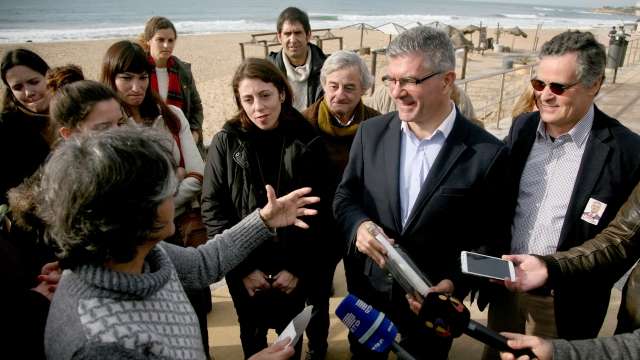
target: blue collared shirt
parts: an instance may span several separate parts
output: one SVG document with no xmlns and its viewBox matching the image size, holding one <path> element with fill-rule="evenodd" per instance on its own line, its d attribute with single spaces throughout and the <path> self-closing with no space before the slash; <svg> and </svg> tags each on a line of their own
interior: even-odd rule
<svg viewBox="0 0 640 360">
<path fill-rule="evenodd" d="M 406 122 L 402 121 L 401 128 L 400 171 L 399 185 L 402 225 L 405 226 L 423 184 L 428 175 L 431 168 L 451 131 L 453 127 L 456 116 L 456 110 L 455 105 L 451 103 L 452 110 L 430 137 L 421 140 L 417 138 L 411 130 Z"/>
<path fill-rule="evenodd" d="M 593 104 L 583 118 L 567 133 L 560 136 L 554 140 L 550 138 L 542 121 L 539 122 L 535 141 L 529 155 L 521 177 L 516 210 L 512 226 L 512 234 L 511 251 L 515 254 L 529 254 L 548 255 L 556 252 L 566 213 L 569 205 L 584 152 L 587 145 L 594 118 L 594 109 Z"/>
</svg>

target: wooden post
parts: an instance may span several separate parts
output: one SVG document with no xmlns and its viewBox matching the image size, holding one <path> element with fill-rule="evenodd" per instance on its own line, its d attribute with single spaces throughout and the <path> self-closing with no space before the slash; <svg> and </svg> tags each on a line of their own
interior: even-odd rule
<svg viewBox="0 0 640 360">
<path fill-rule="evenodd" d="M 243 43 L 239 43 L 240 47 L 241 55 L 241 60 L 244 61 L 245 59 L 245 50 L 244 45 Z"/>
<path fill-rule="evenodd" d="M 625 56 L 622 62 L 622 66 L 629 65 L 629 63 L 631 55 L 630 46 L 628 46 L 632 44 L 630 44 L 628 42 L 626 51 Z"/>
<path fill-rule="evenodd" d="M 461 79 L 465 79 L 466 75 L 467 60 L 468 54 L 468 49 L 465 45 L 464 50 L 462 65 L 461 74 Z"/>
<path fill-rule="evenodd" d="M 530 65 L 529 72 L 529 78 L 530 80 L 533 76 L 533 73 L 534 65 Z"/>
<path fill-rule="evenodd" d="M 500 118 L 502 110 L 502 105 L 504 89 L 505 75 L 507 73 L 502 73 L 501 78 L 501 82 L 499 100 L 497 114 L 496 129 L 500 129 L 499 125 L 500 123 Z"/>
<path fill-rule="evenodd" d="M 373 50 L 372 53 L 372 58 L 371 73 L 374 79 L 373 80 L 371 88 L 371 95 L 373 95 L 375 90 L 375 85 L 376 81 L 375 76 L 376 76 L 377 56 L 377 51 Z"/>
<path fill-rule="evenodd" d="M 535 52 L 537 48 L 537 46 L 539 39 L 538 35 L 540 30 L 541 30 L 542 24 L 538 24 L 534 37 L 534 39 L 532 47 L 532 52 Z"/>
<path fill-rule="evenodd" d="M 266 42 L 263 43 L 264 49 L 264 55 L 265 59 L 268 58 L 268 46 Z"/>
</svg>

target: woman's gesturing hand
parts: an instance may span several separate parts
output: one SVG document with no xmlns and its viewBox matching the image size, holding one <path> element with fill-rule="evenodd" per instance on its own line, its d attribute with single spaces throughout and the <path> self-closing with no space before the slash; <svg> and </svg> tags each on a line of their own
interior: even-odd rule
<svg viewBox="0 0 640 360">
<path fill-rule="evenodd" d="M 320 198 L 316 196 L 304 196 L 310 193 L 312 189 L 310 187 L 306 187 L 295 190 L 284 196 L 276 198 L 275 192 L 272 186 L 266 185 L 268 203 L 260 210 L 260 215 L 266 225 L 272 228 L 277 228 L 292 225 L 305 229 L 309 227 L 306 223 L 298 218 L 302 216 L 309 216 L 317 214 L 317 210 L 306 208 L 305 206 L 319 202 Z"/>
</svg>

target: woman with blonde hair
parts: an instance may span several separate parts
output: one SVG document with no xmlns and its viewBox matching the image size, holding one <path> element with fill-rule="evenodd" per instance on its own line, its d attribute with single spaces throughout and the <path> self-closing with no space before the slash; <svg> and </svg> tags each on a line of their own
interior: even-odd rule
<svg viewBox="0 0 640 360">
<path fill-rule="evenodd" d="M 516 100 L 513 106 L 512 113 L 511 115 L 513 120 L 522 114 L 535 111 L 537 110 L 533 88 L 528 82 L 524 90 L 521 94 Z"/>
</svg>

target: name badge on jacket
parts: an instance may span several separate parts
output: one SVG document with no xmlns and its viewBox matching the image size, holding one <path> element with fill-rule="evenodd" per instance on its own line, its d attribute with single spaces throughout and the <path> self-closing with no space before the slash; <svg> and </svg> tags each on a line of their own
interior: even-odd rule
<svg viewBox="0 0 640 360">
<path fill-rule="evenodd" d="M 585 221 L 594 225 L 598 225 L 599 222 L 607 206 L 607 204 L 597 200 L 593 198 L 590 198 L 582 214 L 581 219 Z"/>
</svg>

